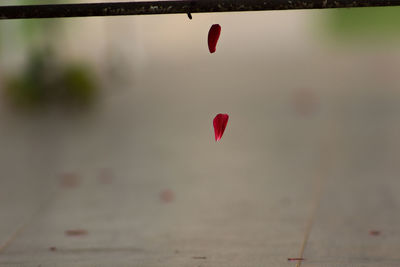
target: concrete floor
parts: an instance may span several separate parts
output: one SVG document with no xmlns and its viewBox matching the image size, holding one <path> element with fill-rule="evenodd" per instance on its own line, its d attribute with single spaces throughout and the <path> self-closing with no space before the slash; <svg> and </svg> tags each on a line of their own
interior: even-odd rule
<svg viewBox="0 0 400 267">
<path fill-rule="evenodd" d="M 311 38 L 303 38 L 302 23 L 309 13 L 275 13 L 273 18 L 283 21 L 291 20 L 293 26 L 282 26 L 278 40 L 262 39 L 261 43 L 251 43 L 248 52 L 237 56 L 241 43 L 234 47 L 228 45 L 240 41 L 229 27 L 215 55 L 209 56 L 204 46 L 177 49 L 178 42 L 164 43 L 163 51 L 151 41 L 160 37 L 166 28 L 183 18 L 176 15 L 170 22 L 158 17 L 138 18 L 137 34 L 142 38 L 146 50 L 143 67 L 133 73 L 133 81 L 129 86 L 109 87 L 91 111 L 73 113 L 56 110 L 38 114 L 18 114 L 2 105 L 0 116 L 0 266 L 248 266 L 400 266 L 400 178 L 400 94 L 397 74 L 389 70 L 399 69 L 398 51 L 372 53 L 325 47 Z M 219 112 L 230 113 L 230 120 L 222 140 L 217 143 L 213 140 L 212 119 Z M 247 23 L 264 20 L 266 14 L 257 16 L 243 15 L 213 17 L 234 28 L 235 18 Z M 141 29 L 145 22 L 152 23 L 154 32 L 149 37 Z M 208 25 L 208 17 L 197 16 L 193 23 Z M 204 53 L 195 54 L 187 63 L 190 49 L 204 49 Z M 303 51 L 300 56 L 290 44 L 293 38 Z M 239 33 L 257 37 L 241 28 L 236 28 Z M 183 26 L 183 32 L 189 33 L 188 26 Z M 305 258 L 291 261 L 287 258 Z"/>
</svg>

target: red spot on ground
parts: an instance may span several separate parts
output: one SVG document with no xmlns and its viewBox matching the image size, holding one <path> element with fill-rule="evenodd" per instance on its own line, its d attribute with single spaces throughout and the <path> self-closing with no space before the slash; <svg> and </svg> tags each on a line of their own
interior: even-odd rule
<svg viewBox="0 0 400 267">
<path fill-rule="evenodd" d="M 210 53 L 214 53 L 216 50 L 217 43 L 220 36 L 221 28 L 222 27 L 218 24 L 213 24 L 210 29 L 208 35 L 208 45 Z"/>
<path fill-rule="evenodd" d="M 97 178 L 98 178 L 99 183 L 104 184 L 111 184 L 114 178 L 114 175 L 112 170 L 108 168 L 104 168 L 102 169 L 101 169 Z"/>
<path fill-rule="evenodd" d="M 373 236 L 377 236 L 381 234 L 382 233 L 378 230 L 370 230 L 369 234 Z"/>
<path fill-rule="evenodd" d="M 299 257 L 297 258 L 288 258 L 288 261 L 302 261 L 306 259 Z"/>
<path fill-rule="evenodd" d="M 175 197 L 173 192 L 171 190 L 167 189 L 160 192 L 160 198 L 161 202 L 166 203 L 172 202 L 173 201 Z"/>
<path fill-rule="evenodd" d="M 214 118 L 213 123 L 215 135 L 215 140 L 218 141 L 221 139 L 224 132 L 226 128 L 228 122 L 229 116 L 228 114 L 219 114 Z"/>
<path fill-rule="evenodd" d="M 67 236 L 81 236 L 86 235 L 89 233 L 85 230 L 81 229 L 74 229 L 72 230 L 66 230 L 65 233 Z"/>
<path fill-rule="evenodd" d="M 78 186 L 80 182 L 80 178 L 78 174 L 74 173 L 70 172 L 72 173 L 63 173 L 61 176 L 61 180 L 60 182 L 62 187 L 70 188 L 74 188 Z"/>
<path fill-rule="evenodd" d="M 293 103 L 294 109 L 296 113 L 302 116 L 309 116 L 316 112 L 318 108 L 319 102 L 317 95 L 311 90 L 309 89 L 301 89 L 294 92 L 293 101 Z"/>
<path fill-rule="evenodd" d="M 53 246 L 48 248 L 50 249 L 48 250 L 52 251 L 56 251 L 57 250 L 56 247 Z"/>
</svg>

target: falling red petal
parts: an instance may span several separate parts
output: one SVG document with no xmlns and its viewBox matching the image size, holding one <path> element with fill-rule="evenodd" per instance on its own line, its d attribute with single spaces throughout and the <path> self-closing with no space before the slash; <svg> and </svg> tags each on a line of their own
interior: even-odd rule
<svg viewBox="0 0 400 267">
<path fill-rule="evenodd" d="M 208 45 L 210 53 L 214 53 L 216 50 L 217 43 L 220 36 L 221 28 L 222 27 L 218 24 L 213 24 L 210 29 L 208 35 Z"/>
<path fill-rule="evenodd" d="M 215 140 L 218 141 L 221 139 L 226 127 L 228 122 L 229 116 L 228 114 L 219 114 L 214 118 L 213 123 L 215 135 Z"/>
</svg>

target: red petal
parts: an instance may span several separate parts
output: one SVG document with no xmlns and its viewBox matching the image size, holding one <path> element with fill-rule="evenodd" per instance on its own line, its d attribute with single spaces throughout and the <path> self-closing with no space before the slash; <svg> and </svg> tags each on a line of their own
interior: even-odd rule
<svg viewBox="0 0 400 267">
<path fill-rule="evenodd" d="M 228 119 L 229 119 L 229 115 L 227 114 L 219 114 L 214 118 L 213 123 L 215 135 L 215 140 L 218 141 L 221 139 L 227 125 Z"/>
<path fill-rule="evenodd" d="M 210 53 L 214 53 L 216 51 L 216 47 L 220 34 L 221 30 L 221 26 L 218 24 L 213 24 L 210 29 L 208 35 L 208 45 Z"/>
</svg>

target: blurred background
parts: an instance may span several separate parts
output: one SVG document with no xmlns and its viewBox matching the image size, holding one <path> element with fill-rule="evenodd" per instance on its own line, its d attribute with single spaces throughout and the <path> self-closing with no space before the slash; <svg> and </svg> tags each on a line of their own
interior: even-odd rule
<svg viewBox="0 0 400 267">
<path fill-rule="evenodd" d="M 289 257 L 305 257 L 304 266 L 399 266 L 400 233 L 398 164 L 400 157 L 400 89 L 399 7 L 358 9 L 194 14 L 191 21 L 185 14 L 169 15 L 56 19 L 6 20 L 0 22 L 0 264 L 6 266 L 195 266 L 294 266 Z M 211 121 L 217 113 L 229 113 L 230 119 L 222 140 L 216 144 Z M 221 24 L 222 30 L 216 53 L 210 54 L 207 47 L 208 29 L 215 23 Z M 63 3 L 68 1 L 27 1 L 3 0 L 1 5 Z M 372 230 L 380 232 L 377 238 L 367 234 Z"/>
</svg>

